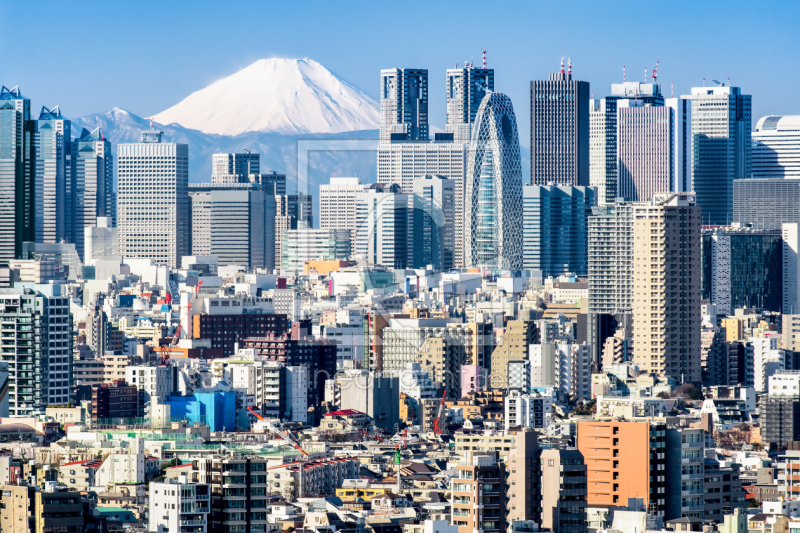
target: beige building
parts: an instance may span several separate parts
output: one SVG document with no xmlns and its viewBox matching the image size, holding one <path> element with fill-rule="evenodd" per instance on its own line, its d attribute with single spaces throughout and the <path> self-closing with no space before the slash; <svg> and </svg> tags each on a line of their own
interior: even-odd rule
<svg viewBox="0 0 800 533">
<path fill-rule="evenodd" d="M 701 382 L 700 350 L 700 238 L 701 214 L 693 193 L 665 193 L 656 195 L 651 202 L 635 206 L 633 214 L 634 259 L 633 300 L 635 361 L 643 371 L 669 376 L 678 382 Z"/>
<path fill-rule="evenodd" d="M 533 321 L 514 320 L 508 322 L 500 344 L 494 350 L 491 357 L 490 387 L 503 389 L 508 387 L 508 362 L 513 361 L 524 361 L 528 359 L 529 345 L 539 343 L 538 329 Z"/>
<path fill-rule="evenodd" d="M 451 480 L 452 524 L 458 526 L 459 533 L 473 533 L 480 530 L 486 533 L 501 533 L 506 531 L 505 508 L 505 469 L 503 463 L 499 461 L 497 454 L 490 452 L 467 452 L 455 467 L 456 473 Z"/>
<path fill-rule="evenodd" d="M 800 350 L 800 315 L 794 315 L 784 314 L 782 317 L 782 348 L 788 350 L 796 351 Z"/>
<path fill-rule="evenodd" d="M 542 526 L 556 533 L 585 533 L 587 529 L 587 468 L 582 453 L 576 449 L 546 449 L 541 452 L 541 490 Z"/>
<path fill-rule="evenodd" d="M 428 337 L 417 353 L 417 360 L 420 364 L 422 371 L 427 372 L 430 377 L 435 384 L 442 384 L 448 392 L 448 396 L 454 398 L 461 398 L 461 367 L 465 363 L 467 356 L 464 343 L 451 337 Z"/>
<path fill-rule="evenodd" d="M 125 355 L 113 355 L 107 354 L 103 356 L 104 370 L 104 376 L 103 381 L 106 383 L 110 383 L 117 380 L 125 380 L 126 369 L 129 364 L 129 356 Z"/>
<path fill-rule="evenodd" d="M 516 434 L 514 444 L 508 455 L 506 462 L 508 475 L 506 493 L 508 500 L 506 507 L 508 521 L 521 520 L 540 520 L 541 516 L 540 507 L 540 497 L 542 493 L 539 482 L 538 466 L 535 460 L 539 448 L 537 432 L 531 431 L 521 431 Z"/>
<path fill-rule="evenodd" d="M 516 444 L 516 437 L 512 435 L 494 434 L 473 434 L 455 433 L 455 452 L 458 454 L 463 454 L 467 452 L 496 452 L 501 457 L 507 457 Z"/>
</svg>

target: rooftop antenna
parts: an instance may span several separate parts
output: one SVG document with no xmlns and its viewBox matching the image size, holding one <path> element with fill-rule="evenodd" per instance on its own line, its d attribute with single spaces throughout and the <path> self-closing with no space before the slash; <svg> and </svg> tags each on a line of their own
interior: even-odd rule
<svg viewBox="0 0 800 533">
<path fill-rule="evenodd" d="M 670 97 L 673 98 L 674 96 L 674 81 L 675 80 L 671 81 L 671 93 Z"/>
<path fill-rule="evenodd" d="M 727 81 L 727 86 L 730 87 L 730 79 L 728 76 Z"/>
<path fill-rule="evenodd" d="M 658 59 L 656 65 L 654 68 L 652 72 L 652 77 L 654 85 L 656 82 L 657 84 L 657 72 L 660 62 Z"/>
<path fill-rule="evenodd" d="M 454 67 L 454 69 L 455 69 L 459 68 L 457 67 L 457 63 L 453 63 Z"/>
<path fill-rule="evenodd" d="M 571 77 L 571 55 L 568 59 L 568 76 Z"/>
<path fill-rule="evenodd" d="M 623 64 L 623 83 L 625 83 L 626 79 L 626 68 Z"/>
<path fill-rule="evenodd" d="M 482 50 L 482 68 L 485 69 L 486 67 L 486 55 L 487 51 L 486 50 Z"/>
<path fill-rule="evenodd" d="M 560 65 L 560 73 L 563 74 L 564 74 L 564 57 L 562 54 Z"/>
<path fill-rule="evenodd" d="M 707 86 L 706 85 L 705 83 L 706 79 L 704 77 L 703 80 L 703 87 Z"/>
<path fill-rule="evenodd" d="M 644 83 L 647 83 L 647 67 L 645 67 L 644 70 Z"/>
</svg>

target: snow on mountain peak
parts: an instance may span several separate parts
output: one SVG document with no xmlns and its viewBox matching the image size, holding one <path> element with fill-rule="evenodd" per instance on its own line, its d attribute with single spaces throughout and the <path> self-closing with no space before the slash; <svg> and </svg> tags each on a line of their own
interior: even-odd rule
<svg viewBox="0 0 800 533">
<path fill-rule="evenodd" d="M 193 93 L 174 106 L 154 116 L 154 121 L 165 125 L 177 123 L 184 127 L 212 134 L 235 135 L 247 132 L 272 132 L 284 134 L 329 133 L 374 129 L 379 127 L 378 103 L 365 93 L 332 73 L 316 61 L 307 58 L 301 59 L 270 58 L 260 60 L 234 74 Z"/>
</svg>

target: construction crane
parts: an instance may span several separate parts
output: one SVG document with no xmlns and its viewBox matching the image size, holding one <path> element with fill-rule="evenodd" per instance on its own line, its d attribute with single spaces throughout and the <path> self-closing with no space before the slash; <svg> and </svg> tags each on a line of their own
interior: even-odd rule
<svg viewBox="0 0 800 533">
<path fill-rule="evenodd" d="M 160 357 L 159 366 L 165 366 L 169 364 L 169 358 L 170 360 L 169 352 L 177 345 L 180 338 L 180 334 L 182 327 L 181 323 L 179 324 L 170 342 L 166 345 L 162 345 L 160 349 Z"/>
<path fill-rule="evenodd" d="M 434 435 L 442 435 L 443 431 L 444 418 L 444 403 L 447 391 L 447 389 L 445 389 L 439 405 L 436 419 L 434 421 L 434 426 L 433 431 Z"/>
<path fill-rule="evenodd" d="M 203 281 L 199 280 L 196 286 L 194 291 L 190 297 L 189 301 L 187 304 L 187 323 L 192 319 L 191 314 L 191 309 L 194 302 L 196 298 L 201 285 L 202 285 Z"/>
</svg>

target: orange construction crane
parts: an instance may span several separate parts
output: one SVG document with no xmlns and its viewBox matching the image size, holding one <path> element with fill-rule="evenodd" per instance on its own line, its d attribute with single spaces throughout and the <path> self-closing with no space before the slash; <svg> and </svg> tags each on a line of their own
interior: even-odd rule
<svg viewBox="0 0 800 533">
<path fill-rule="evenodd" d="M 446 395 L 447 390 L 445 389 L 442 397 L 440 403 L 436 419 L 434 420 L 434 424 L 433 433 L 436 435 L 442 435 L 444 427 L 443 426 L 444 422 L 443 418 L 444 414 L 444 403 Z"/>
<path fill-rule="evenodd" d="M 161 366 L 165 366 L 169 364 L 169 358 L 170 360 L 169 352 L 177 345 L 180 338 L 180 333 L 182 328 L 182 324 L 179 324 L 174 335 L 171 340 L 167 345 L 162 345 L 160 349 L 160 353 L 161 355 L 159 364 Z"/>
<path fill-rule="evenodd" d="M 263 422 L 264 420 L 264 418 L 253 410 L 249 405 L 247 408 L 248 412 L 249 411 L 257 418 L 261 421 Z"/>
</svg>

